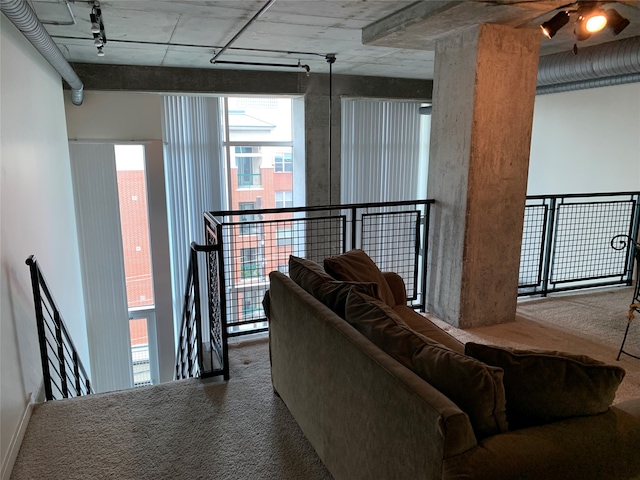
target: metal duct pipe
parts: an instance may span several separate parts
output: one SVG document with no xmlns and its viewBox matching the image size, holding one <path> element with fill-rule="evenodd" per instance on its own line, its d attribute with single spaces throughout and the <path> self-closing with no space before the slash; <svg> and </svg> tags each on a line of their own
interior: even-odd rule
<svg viewBox="0 0 640 480">
<path fill-rule="evenodd" d="M 81 105 L 83 100 L 83 86 L 82 82 L 74 71 L 48 33 L 39 21 L 35 13 L 25 0 L 0 0 L 0 9 L 5 15 L 23 34 L 34 46 L 38 51 L 56 70 L 69 85 L 71 88 L 71 100 L 74 105 Z"/>
<path fill-rule="evenodd" d="M 536 91 L 536 95 L 540 95 L 556 93 L 593 88 L 597 88 L 616 85 L 640 82 L 640 73 L 630 74 L 612 77 L 607 77 L 589 80 L 573 82 L 537 87 Z"/>
<path fill-rule="evenodd" d="M 564 84 L 574 83 L 574 87 L 583 82 L 584 88 L 604 87 L 604 84 L 591 83 L 596 80 L 611 82 L 606 84 L 614 85 L 616 77 L 621 76 L 632 79 L 637 77 L 627 77 L 630 75 L 640 73 L 640 37 L 632 37 L 626 39 L 583 48 L 578 51 L 577 55 L 572 52 L 566 52 L 540 57 L 537 81 L 538 88 L 548 86 L 560 88 Z"/>
</svg>

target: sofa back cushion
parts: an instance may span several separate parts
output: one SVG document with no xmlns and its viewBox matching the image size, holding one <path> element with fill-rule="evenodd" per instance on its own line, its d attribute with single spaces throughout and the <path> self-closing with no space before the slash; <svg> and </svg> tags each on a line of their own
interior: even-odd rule
<svg viewBox="0 0 640 480">
<path fill-rule="evenodd" d="M 393 308 L 396 304 L 393 293 L 388 284 L 383 274 L 378 267 L 368 255 L 362 249 L 355 249 L 340 255 L 324 258 L 324 265 L 325 271 L 338 280 L 360 282 L 373 282 L 378 284 L 380 299 Z"/>
<path fill-rule="evenodd" d="M 520 350 L 511 348 L 479 344 L 470 342 L 465 345 L 465 353 L 483 362 L 503 369 L 508 421 L 511 429 L 540 425 L 565 418 L 603 413 L 608 410 L 614 399 L 616 391 L 625 374 L 622 368 L 604 363 L 583 355 L 577 355 L 564 352 L 539 350 Z"/>
<path fill-rule="evenodd" d="M 353 288 L 365 294 L 378 298 L 378 287 L 376 283 L 356 282 L 342 282 L 336 280 L 325 272 L 322 266 L 310 260 L 291 255 L 289 259 L 289 272 L 290 278 L 305 290 L 323 303 L 341 317 L 345 318 L 345 307 L 347 298 L 349 291 Z"/>
<path fill-rule="evenodd" d="M 502 370 L 488 365 L 450 349 L 410 329 L 406 324 L 395 312 L 382 302 L 357 292 L 351 291 L 348 297 L 346 307 L 346 320 L 381 349 L 421 377 L 446 396 L 468 415 L 477 438 L 481 439 L 508 430 L 506 416 L 505 395 L 502 379 Z"/>
</svg>

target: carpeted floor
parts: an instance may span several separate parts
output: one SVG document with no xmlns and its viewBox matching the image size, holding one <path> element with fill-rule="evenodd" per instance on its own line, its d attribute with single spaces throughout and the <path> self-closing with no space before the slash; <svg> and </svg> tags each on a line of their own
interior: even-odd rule
<svg viewBox="0 0 640 480">
<path fill-rule="evenodd" d="M 201 479 L 231 480 L 250 479 L 332 479 L 280 399 L 274 395 L 270 381 L 267 336 L 261 338 L 232 343 L 230 349 L 231 379 L 227 382 L 203 383 L 196 379 L 186 380 L 130 390 L 45 403 L 35 407 L 10 480 L 59 479 L 71 480 L 102 479 L 124 480 Z"/>
<path fill-rule="evenodd" d="M 168 479 L 290 479 L 319 480 L 331 478 L 280 399 L 274 395 L 270 382 L 267 336 L 235 340 L 230 346 L 231 380 L 203 383 L 198 380 L 189 380 L 124 391 L 40 404 L 34 410 L 11 479 L 113 479 L 117 480 Z M 458 330 L 438 320 L 433 320 L 462 340 L 530 348 L 556 349 L 590 355 L 598 359 L 623 366 L 628 373 L 618 391 L 616 402 L 640 396 L 640 360 L 626 356 L 615 362 L 626 321 L 626 311 L 631 295 L 631 288 L 560 296 L 519 302 L 517 322 L 468 330 Z M 640 323 L 639 319 L 633 323 L 628 343 L 629 351 L 640 353 Z"/>
</svg>

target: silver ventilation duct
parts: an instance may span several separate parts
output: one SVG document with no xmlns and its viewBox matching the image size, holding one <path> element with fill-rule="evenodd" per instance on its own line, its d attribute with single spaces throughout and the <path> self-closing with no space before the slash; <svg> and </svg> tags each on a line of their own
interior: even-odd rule
<svg viewBox="0 0 640 480">
<path fill-rule="evenodd" d="M 23 34 L 34 46 L 38 51 L 56 70 L 69 85 L 71 88 L 71 100 L 74 105 L 81 105 L 83 100 L 83 86 L 82 82 L 67 61 L 48 33 L 39 21 L 35 13 L 25 0 L 0 0 L 0 9 L 5 15 Z"/>
<path fill-rule="evenodd" d="M 640 37 L 633 37 L 625 39 L 579 49 L 578 53 L 566 52 L 540 57 L 537 81 L 537 94 L 541 94 L 607 86 L 640 81 Z"/>
</svg>

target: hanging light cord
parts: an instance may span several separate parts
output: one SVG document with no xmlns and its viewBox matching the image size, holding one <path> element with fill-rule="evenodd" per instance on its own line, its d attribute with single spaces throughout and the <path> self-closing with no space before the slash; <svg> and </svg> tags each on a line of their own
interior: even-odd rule
<svg viewBox="0 0 640 480">
<path fill-rule="evenodd" d="M 333 205 L 332 198 L 332 131 L 332 121 L 333 117 L 332 112 L 333 108 L 332 103 L 333 103 L 332 86 L 332 66 L 335 62 L 336 58 L 335 54 L 327 54 L 325 58 L 329 65 L 329 166 L 328 171 L 329 179 L 328 177 L 329 185 L 329 205 Z"/>
</svg>

